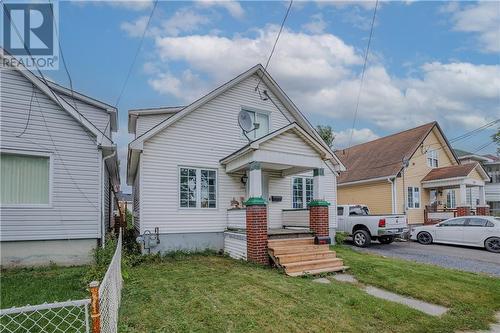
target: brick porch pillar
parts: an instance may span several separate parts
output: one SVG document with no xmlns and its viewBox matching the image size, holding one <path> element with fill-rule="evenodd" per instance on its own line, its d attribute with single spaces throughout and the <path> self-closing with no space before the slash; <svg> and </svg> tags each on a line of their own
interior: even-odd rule
<svg viewBox="0 0 500 333">
<path fill-rule="evenodd" d="M 267 265 L 269 264 L 269 259 L 267 249 L 267 208 L 263 198 L 250 198 L 246 203 L 246 225 L 247 247 L 247 260 L 251 262 Z"/>
<path fill-rule="evenodd" d="M 484 205 L 480 206 L 476 206 L 476 215 L 487 216 L 491 215 L 490 214 L 490 207 L 487 205 Z"/>
<path fill-rule="evenodd" d="M 309 205 L 309 224 L 310 230 L 314 232 L 316 236 L 325 237 L 329 236 L 329 203 L 325 201 L 312 201 Z"/>
<path fill-rule="evenodd" d="M 457 210 L 457 216 L 466 216 L 471 215 L 471 210 L 470 206 L 461 206 L 456 208 Z"/>
</svg>

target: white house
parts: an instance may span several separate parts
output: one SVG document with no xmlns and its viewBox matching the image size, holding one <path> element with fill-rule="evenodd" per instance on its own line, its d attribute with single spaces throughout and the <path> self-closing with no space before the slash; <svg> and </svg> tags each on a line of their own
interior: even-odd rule
<svg viewBox="0 0 500 333">
<path fill-rule="evenodd" d="M 130 110 L 129 115 L 129 132 L 135 135 L 135 139 L 129 144 L 127 174 L 127 183 L 133 186 L 134 218 L 136 231 L 144 238 L 145 251 L 198 250 L 209 248 L 216 250 L 224 249 L 235 257 L 259 261 L 265 256 L 267 235 L 281 236 L 295 232 L 289 228 L 302 228 L 300 232 L 313 232 L 320 236 L 333 236 L 336 220 L 336 177 L 345 168 L 307 120 L 261 65 L 257 65 L 187 106 Z M 238 122 L 239 115 L 243 110 L 259 128 L 248 134 L 250 141 L 246 138 Z"/>
<path fill-rule="evenodd" d="M 12 66 L 12 57 L 0 49 L 0 103 L 1 142 L 0 146 L 1 190 L 0 202 L 1 206 L 0 241 L 2 266 L 47 264 L 51 262 L 70 265 L 86 263 L 91 260 L 91 250 L 103 241 L 105 232 L 111 222 L 113 195 L 119 188 L 118 162 L 116 156 L 116 147 L 112 140 L 112 132 L 117 131 L 117 109 L 111 106 L 38 77 L 24 67 Z"/>
</svg>

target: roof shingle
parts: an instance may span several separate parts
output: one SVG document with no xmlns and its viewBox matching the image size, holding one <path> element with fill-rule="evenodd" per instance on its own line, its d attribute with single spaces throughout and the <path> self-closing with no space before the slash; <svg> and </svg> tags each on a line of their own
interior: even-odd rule
<svg viewBox="0 0 500 333">
<path fill-rule="evenodd" d="M 429 181 L 461 177 L 465 177 L 476 167 L 478 163 L 467 163 L 469 164 L 458 165 L 436 168 L 430 171 L 421 181 Z"/>
</svg>

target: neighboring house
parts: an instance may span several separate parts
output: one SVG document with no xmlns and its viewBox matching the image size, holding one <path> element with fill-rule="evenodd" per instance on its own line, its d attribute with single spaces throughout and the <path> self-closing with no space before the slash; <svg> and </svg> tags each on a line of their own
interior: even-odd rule
<svg viewBox="0 0 500 333">
<path fill-rule="evenodd" d="M 491 181 L 486 183 L 485 189 L 486 203 L 490 206 L 492 215 L 500 216 L 500 158 L 491 154 L 483 155 L 474 154 L 466 151 L 455 149 L 455 150 L 462 164 L 479 162 L 487 172 Z M 472 190 L 468 193 L 468 200 L 473 205 L 479 202 L 479 192 Z"/>
<path fill-rule="evenodd" d="M 347 169 L 338 179 L 338 204 L 367 204 L 373 214 L 397 214 L 406 213 L 410 224 L 432 223 L 445 218 L 456 215 L 469 214 L 471 208 L 467 201 L 466 194 L 468 188 L 478 188 L 479 202 L 476 208 L 479 214 L 486 213 L 484 189 L 489 178 L 484 169 L 477 163 L 462 166 L 437 122 L 433 122 L 421 126 L 335 152 Z"/>
<path fill-rule="evenodd" d="M 332 205 L 317 208 L 327 210 L 321 217 L 326 224 L 320 234 L 332 235 L 336 222 L 336 173 L 344 168 L 314 129 L 261 65 L 257 65 L 187 106 L 182 107 L 130 110 L 129 115 L 129 132 L 135 135 L 135 139 L 129 144 L 127 182 L 133 186 L 134 219 L 137 232 L 141 235 L 156 232 L 161 240 L 152 251 L 188 250 L 209 248 L 219 250 L 224 248 L 234 256 L 253 260 L 252 254 L 263 255 L 268 230 L 282 230 L 283 226 L 310 227 L 308 204 L 327 201 Z M 250 133 L 251 143 L 247 140 L 238 124 L 238 116 L 241 111 L 247 112 L 254 122 L 259 124 L 258 130 Z M 264 247 L 252 248 L 256 230 L 245 228 L 259 217 L 257 233 L 263 233 L 258 241 Z"/>
<path fill-rule="evenodd" d="M 116 108 L 86 96 L 41 79 L 25 68 L 11 67 L 12 57 L 0 50 L 1 65 L 0 70 L 0 100 L 1 144 L 0 148 L 1 190 L 1 218 L 0 229 L 1 265 L 32 265 L 53 263 L 74 265 L 90 262 L 92 249 L 104 239 L 104 235 L 111 222 L 113 195 L 119 188 L 119 176 L 115 145 L 112 140 L 112 132 L 117 131 L 117 112 Z"/>
<path fill-rule="evenodd" d="M 131 214 L 133 211 L 133 205 L 132 194 L 130 193 L 124 193 L 120 191 L 116 195 L 118 203 L 119 206 L 124 209 L 125 209 L 126 206 L 127 212 L 128 210 Z M 118 211 L 117 214 L 118 216 Z"/>
</svg>

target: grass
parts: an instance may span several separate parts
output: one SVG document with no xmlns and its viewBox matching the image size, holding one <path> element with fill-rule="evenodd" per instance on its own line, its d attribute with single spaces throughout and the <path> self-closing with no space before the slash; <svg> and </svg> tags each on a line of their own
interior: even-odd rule
<svg viewBox="0 0 500 333">
<path fill-rule="evenodd" d="M 338 251 L 359 281 L 432 302 L 450 307 L 450 311 L 440 318 L 432 317 L 402 305 L 377 299 L 366 294 L 354 285 L 337 282 L 325 285 L 312 282 L 311 278 L 290 278 L 272 269 L 213 255 L 195 255 L 165 258 L 152 262 L 147 262 L 129 269 L 122 300 L 120 326 L 120 332 L 290 332 L 316 331 L 353 332 L 449 332 L 468 329 L 484 329 L 493 319 L 494 312 L 500 310 L 500 280 L 474 274 L 454 271 L 431 266 L 357 253 L 351 250 L 338 247 Z"/>
<path fill-rule="evenodd" d="M 14 306 L 23 306 L 29 304 L 35 305 L 46 302 L 65 301 L 69 299 L 75 300 L 89 297 L 83 278 L 88 269 L 88 266 L 68 267 L 62 267 L 50 266 L 52 267 L 39 268 L 5 269 L 1 271 L 0 296 L 1 294 L 0 308 L 8 308 Z"/>
</svg>

